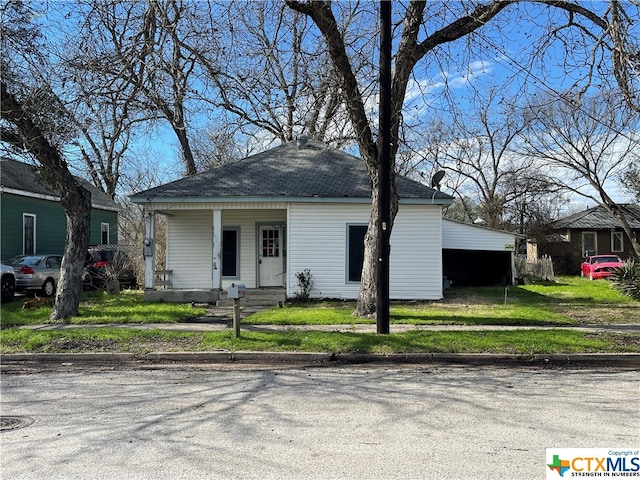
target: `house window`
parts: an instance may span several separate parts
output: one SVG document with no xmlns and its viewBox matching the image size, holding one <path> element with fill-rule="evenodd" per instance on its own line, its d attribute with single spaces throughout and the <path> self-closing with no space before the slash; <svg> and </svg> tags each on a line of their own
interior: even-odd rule
<svg viewBox="0 0 640 480">
<path fill-rule="evenodd" d="M 279 229 L 263 229 L 262 232 L 262 257 L 279 257 Z"/>
<path fill-rule="evenodd" d="M 582 245 L 583 257 L 586 257 L 597 254 L 597 236 L 596 232 L 582 232 Z"/>
<path fill-rule="evenodd" d="M 623 237 L 623 232 L 616 232 L 614 231 L 611 238 L 612 252 L 623 252 L 624 250 Z"/>
<path fill-rule="evenodd" d="M 36 226 L 36 216 L 32 214 L 23 214 L 23 255 L 31 255 L 35 253 L 36 249 L 36 238 L 35 234 Z"/>
<path fill-rule="evenodd" d="M 101 223 L 101 244 L 105 245 L 109 245 L 110 244 L 109 239 L 109 223 Z"/>
<path fill-rule="evenodd" d="M 222 237 L 222 277 L 239 277 L 239 229 L 224 229 Z"/>
<path fill-rule="evenodd" d="M 347 282 L 358 282 L 361 280 L 362 268 L 364 257 L 364 240 L 367 229 L 367 225 L 348 225 L 347 232 Z"/>
</svg>

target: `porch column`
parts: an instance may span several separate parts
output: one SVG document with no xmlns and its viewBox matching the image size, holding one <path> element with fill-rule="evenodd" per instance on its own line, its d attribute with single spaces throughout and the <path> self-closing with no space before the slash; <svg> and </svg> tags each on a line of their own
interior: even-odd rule
<svg viewBox="0 0 640 480">
<path fill-rule="evenodd" d="M 518 250 L 515 250 L 511 252 L 511 274 L 510 285 L 515 286 L 516 284 L 516 268 L 515 259 L 516 251 Z"/>
<path fill-rule="evenodd" d="M 145 227 L 145 237 L 143 243 L 143 254 L 145 262 L 145 289 L 153 289 L 155 285 L 155 212 L 151 211 L 145 211 L 144 215 Z"/>
<path fill-rule="evenodd" d="M 221 288 L 222 271 L 221 256 L 222 228 L 222 210 L 217 209 L 213 211 L 212 243 L 212 290 L 220 290 Z"/>
</svg>

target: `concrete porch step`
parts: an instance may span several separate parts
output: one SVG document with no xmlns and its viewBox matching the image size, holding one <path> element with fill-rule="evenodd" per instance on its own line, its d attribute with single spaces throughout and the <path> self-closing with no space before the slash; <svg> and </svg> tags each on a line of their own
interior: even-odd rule
<svg viewBox="0 0 640 480">
<path fill-rule="evenodd" d="M 284 288 L 255 288 L 253 289 L 248 289 L 245 297 L 240 300 L 241 306 L 276 306 L 286 301 L 286 293 Z M 227 299 L 226 291 L 222 293 L 218 303 L 219 306 L 233 306 L 233 300 Z"/>
</svg>

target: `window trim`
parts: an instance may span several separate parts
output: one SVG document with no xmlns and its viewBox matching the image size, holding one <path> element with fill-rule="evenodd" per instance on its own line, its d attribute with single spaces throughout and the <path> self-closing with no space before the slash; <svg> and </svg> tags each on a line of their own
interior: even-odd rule
<svg viewBox="0 0 640 480">
<path fill-rule="evenodd" d="M 29 255 L 37 253 L 37 247 L 36 242 L 37 236 L 36 232 L 37 218 L 36 214 L 27 213 L 23 213 L 22 218 L 22 251 L 23 255 Z M 26 218 L 33 218 L 32 245 L 33 252 L 27 252 L 25 246 L 26 248 L 26 224 L 25 222 Z"/>
<path fill-rule="evenodd" d="M 583 257 L 585 258 L 589 256 L 598 254 L 598 237 L 597 232 L 593 231 L 582 231 L 581 238 L 581 246 Z M 593 253 L 591 253 L 585 249 L 585 235 L 588 235 L 586 234 L 593 235 L 594 239 L 594 249 Z"/>
<path fill-rule="evenodd" d="M 624 252 L 624 232 L 620 231 L 612 231 L 611 234 L 611 249 L 612 253 L 619 253 Z M 614 240 L 616 236 L 619 236 L 620 240 L 620 248 L 618 249 L 615 248 L 615 240 Z"/>
<path fill-rule="evenodd" d="M 110 224 L 107 222 L 101 222 L 100 231 L 100 237 L 101 242 L 99 242 L 103 245 L 110 245 Z M 104 233 L 106 232 L 106 237 L 107 241 L 105 243 L 104 238 Z M 105 229 L 106 226 L 106 230 Z"/>
</svg>

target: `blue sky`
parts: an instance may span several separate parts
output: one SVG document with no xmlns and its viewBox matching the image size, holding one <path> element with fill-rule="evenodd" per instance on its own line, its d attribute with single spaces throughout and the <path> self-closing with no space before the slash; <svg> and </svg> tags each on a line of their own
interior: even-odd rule
<svg viewBox="0 0 640 480">
<path fill-rule="evenodd" d="M 496 85 L 503 85 L 505 96 L 524 96 L 532 93 L 533 89 L 544 92 L 556 92 L 568 88 L 579 76 L 581 71 L 563 62 L 561 43 L 549 45 L 545 56 L 535 63 L 526 63 L 527 54 L 544 26 L 549 10 L 542 6 L 527 4 L 528 15 L 519 7 L 510 8 L 480 31 L 481 45 L 467 52 L 464 39 L 441 53 L 436 60 L 432 55 L 419 64 L 415 71 L 415 79 L 409 87 L 405 103 L 405 121 L 425 122 L 438 108 L 446 118 L 447 104 L 443 102 L 445 87 L 453 99 L 463 106 L 472 99 L 475 89 L 481 90 Z M 141 136 L 133 148 L 132 157 L 140 156 L 155 159 L 161 167 L 163 177 L 167 182 L 182 176 L 183 169 L 175 135 L 168 127 L 158 125 Z M 447 2 L 452 16 L 465 3 L 457 2 Z M 606 8 L 607 2 L 583 2 L 587 7 Z M 427 26 L 431 32 L 439 26 L 435 21 Z M 440 8 L 440 2 L 433 2 L 427 8 Z M 560 22 L 565 17 L 560 13 L 554 18 Z M 375 105 L 377 99 L 373 96 L 369 102 Z M 617 192 L 616 200 L 625 199 Z M 199 118 L 193 118 L 194 122 L 203 123 Z"/>
</svg>

